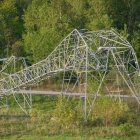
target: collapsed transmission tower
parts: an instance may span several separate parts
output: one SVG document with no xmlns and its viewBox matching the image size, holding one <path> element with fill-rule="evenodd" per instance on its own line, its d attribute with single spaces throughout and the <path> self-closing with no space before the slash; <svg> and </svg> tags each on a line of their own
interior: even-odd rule
<svg viewBox="0 0 140 140">
<path fill-rule="evenodd" d="M 29 84 L 43 80 L 61 73 L 63 78 L 62 79 L 62 83 L 61 95 L 67 95 L 68 99 L 73 94 L 78 93 L 75 95 L 83 96 L 84 100 L 84 115 L 86 119 L 89 116 L 94 106 L 94 102 L 96 101 L 97 97 L 104 95 L 111 97 L 113 96 L 118 97 L 127 96 L 135 98 L 138 103 L 140 103 L 139 94 L 139 75 L 140 71 L 136 55 L 133 48 L 129 42 L 113 30 L 105 31 L 95 31 L 79 30 L 75 29 L 65 38 L 62 41 L 49 56 L 45 59 L 33 65 L 13 74 L 11 74 L 4 78 L 0 80 L 0 96 L 9 96 L 13 94 L 19 94 L 18 92 L 20 88 Z"/>
<path fill-rule="evenodd" d="M 24 57 L 20 57 L 10 56 L 12 57 L 0 59 L 1 65 L 0 75 L 0 79 L 5 78 L 8 76 L 9 76 L 17 71 L 20 71 L 18 70 L 23 69 L 27 67 L 27 65 Z M 22 109 L 26 107 L 26 110 L 31 109 L 31 104 L 32 104 L 31 100 L 31 96 L 28 92 L 28 94 L 23 93 L 25 94 L 12 94 L 16 102 L 20 107 L 23 111 L 26 111 Z M 8 101 L 7 96 L 0 96 L 0 108 L 7 107 L 9 107 L 9 105 Z"/>
</svg>

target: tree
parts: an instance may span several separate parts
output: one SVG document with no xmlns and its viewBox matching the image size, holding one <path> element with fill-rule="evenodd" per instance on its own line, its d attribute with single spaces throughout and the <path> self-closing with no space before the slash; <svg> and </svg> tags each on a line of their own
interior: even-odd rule
<svg viewBox="0 0 140 140">
<path fill-rule="evenodd" d="M 134 47 L 135 51 L 136 51 L 139 63 L 140 65 L 140 31 L 136 32 L 135 32 L 132 38 L 132 44 Z"/>
<path fill-rule="evenodd" d="M 16 5 L 16 4 L 15 0 L 4 0 L 0 1 L 0 45 L 1 49 L 0 47 L 1 52 L 0 50 L 1 57 L 9 56 L 10 55 L 11 45 L 15 42 L 21 37 L 21 33 L 19 21 Z"/>
<path fill-rule="evenodd" d="M 32 61 L 36 62 L 46 57 L 50 52 L 52 50 L 56 47 L 62 38 L 66 36 L 69 32 L 75 28 L 80 29 L 88 27 L 90 29 L 101 29 L 105 27 L 109 27 L 111 26 L 111 22 L 106 14 L 105 10 L 103 9 L 99 14 L 98 7 L 102 6 L 101 7 L 100 9 L 104 8 L 102 3 L 101 0 L 99 2 L 95 0 L 91 1 L 85 0 L 77 0 L 73 1 L 69 0 L 62 0 L 58 1 L 54 0 L 50 1 L 42 0 L 33 0 L 32 3 L 27 9 L 24 16 L 25 28 L 26 32 L 23 37 L 24 41 L 25 48 L 29 55 L 30 61 L 33 57 Z"/>
<path fill-rule="evenodd" d="M 56 11 L 50 6 L 50 2 L 49 2 L 45 0 L 34 0 L 30 6 L 27 9 L 24 16 L 25 25 L 25 29 L 26 33 L 23 36 L 24 41 L 24 45 L 25 49 L 28 54 L 29 58 L 32 62 L 36 62 L 44 58 L 49 54 L 58 43 L 61 37 L 60 34 L 57 29 L 57 25 L 59 17 Z"/>
<path fill-rule="evenodd" d="M 126 24 L 128 28 L 128 32 L 131 34 L 132 34 L 139 28 L 138 25 L 140 21 L 140 1 L 138 0 L 105 0 L 107 1 L 103 0 L 105 1 L 105 5 L 106 7 L 107 13 L 109 16 L 113 21 L 114 26 L 119 29 L 123 29 L 124 25 L 125 24 Z"/>
<path fill-rule="evenodd" d="M 86 27 L 91 30 L 107 29 L 110 29 L 112 25 L 112 21 L 107 14 L 106 6 L 105 4 L 105 0 L 88 0 L 88 6 L 87 10 L 88 8 L 86 15 L 88 18 L 88 22 L 86 23 Z"/>
<path fill-rule="evenodd" d="M 22 41 L 19 40 L 17 41 L 11 46 L 12 50 L 11 49 L 12 55 L 13 55 L 17 57 L 21 57 L 25 56 L 25 54 L 23 46 Z"/>
</svg>

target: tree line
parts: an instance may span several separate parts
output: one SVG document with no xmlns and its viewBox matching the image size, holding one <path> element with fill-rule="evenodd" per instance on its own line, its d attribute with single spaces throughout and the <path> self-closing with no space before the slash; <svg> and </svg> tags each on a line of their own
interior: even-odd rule
<svg viewBox="0 0 140 140">
<path fill-rule="evenodd" d="M 18 56 L 24 56 L 29 60 L 31 64 L 36 62 L 46 57 L 58 44 L 62 38 L 63 38 L 72 30 L 76 28 L 79 29 L 99 30 L 102 29 L 109 29 L 113 28 L 130 41 L 137 53 L 138 58 L 140 61 L 140 1 L 138 0 L 1 0 L 0 3 L 0 58 L 8 57 L 12 55 Z"/>
</svg>

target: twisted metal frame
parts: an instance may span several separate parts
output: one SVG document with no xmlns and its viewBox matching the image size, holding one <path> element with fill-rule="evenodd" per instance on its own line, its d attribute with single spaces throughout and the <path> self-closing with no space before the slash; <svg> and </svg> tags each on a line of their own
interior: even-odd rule
<svg viewBox="0 0 140 140">
<path fill-rule="evenodd" d="M 20 71 L 10 75 L 0 80 L 0 96 L 6 96 L 20 94 L 19 89 L 28 84 L 32 84 L 48 78 L 49 77 L 61 73 L 63 74 L 62 79 L 62 89 L 61 91 L 62 95 L 66 95 L 68 92 L 68 100 L 71 94 L 76 93 L 84 95 L 84 112 L 85 120 L 89 116 L 94 106 L 94 102 L 96 101 L 97 97 L 102 96 L 102 93 L 110 95 L 110 96 L 115 95 L 121 96 L 125 94 L 131 96 L 135 97 L 138 103 L 140 103 L 139 97 L 139 86 L 138 88 L 139 80 L 139 75 L 140 71 L 136 55 L 133 48 L 129 42 L 113 30 L 105 31 L 95 31 L 79 30 L 75 29 L 63 40 L 47 58 L 35 64 Z"/>
<path fill-rule="evenodd" d="M 21 67 L 22 65 L 22 69 L 27 67 L 27 65 L 24 57 L 20 57 L 10 56 L 12 57 L 0 59 L 2 67 L 0 71 L 0 79 L 5 78 L 11 74 L 16 72 L 16 70 L 18 66 L 19 63 Z M 24 109 L 26 108 L 26 113 L 29 108 L 30 111 L 31 107 L 31 96 L 28 92 L 28 94 L 25 94 L 21 93 L 20 95 L 16 94 L 13 94 L 13 96 L 16 102 L 20 107 L 23 111 L 25 111 Z M 1 94 L 0 99 L 0 108 L 6 107 L 7 109 L 9 106 L 9 102 L 7 97 L 9 96 L 2 96 Z M 18 69 L 19 71 L 19 68 Z"/>
</svg>

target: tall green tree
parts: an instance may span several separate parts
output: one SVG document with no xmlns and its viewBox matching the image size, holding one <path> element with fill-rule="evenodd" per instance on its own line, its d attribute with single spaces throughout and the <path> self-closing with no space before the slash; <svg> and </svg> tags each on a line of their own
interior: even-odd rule
<svg viewBox="0 0 140 140">
<path fill-rule="evenodd" d="M 110 29 L 112 25 L 112 22 L 111 17 L 110 19 L 107 13 L 105 2 L 105 0 L 88 0 L 87 6 L 88 4 L 88 6 L 86 14 L 86 17 L 88 17 L 88 22 L 86 23 L 86 27 L 90 29 L 91 30 L 107 29 Z"/>
<path fill-rule="evenodd" d="M 132 38 L 132 42 L 131 40 L 132 44 L 133 45 L 137 55 L 139 63 L 140 65 L 140 30 L 136 32 L 135 32 Z"/>
<path fill-rule="evenodd" d="M 43 0 L 34 0 L 30 6 L 28 7 L 24 17 L 26 33 L 23 36 L 25 49 L 29 57 L 29 58 L 32 62 L 36 62 L 44 58 L 52 51 L 54 45 L 55 47 L 58 42 L 59 39 L 60 41 L 60 35 L 58 31 L 57 33 L 57 22 L 59 18 L 58 14 L 57 13 L 50 5 L 51 4 L 49 1 Z"/>
<path fill-rule="evenodd" d="M 67 33 L 68 33 L 73 29 L 75 28 L 80 29 L 85 28 L 94 29 L 98 29 L 109 28 L 111 25 L 111 21 L 107 15 L 105 9 L 104 3 L 100 0 L 77 0 L 73 1 L 69 0 L 37 0 L 33 0 L 31 4 L 27 9 L 24 16 L 25 26 L 25 30 L 26 32 L 23 37 L 24 41 L 25 48 L 28 54 L 30 59 L 35 62 L 40 61 L 38 60 L 42 59 L 47 56 L 54 47 L 60 42 L 61 38 L 65 37 Z"/>
<path fill-rule="evenodd" d="M 10 54 L 11 47 L 13 43 L 15 43 L 20 37 L 21 39 L 21 30 L 20 26 L 21 27 L 19 23 L 19 19 L 16 6 L 16 1 L 14 0 L 3 0 L 1 1 L 0 2 L 0 53 L 1 57 L 9 56 Z"/>
<path fill-rule="evenodd" d="M 103 0 L 105 1 L 105 5 L 107 10 L 107 13 L 109 16 L 113 21 L 114 26 L 119 29 L 123 29 L 124 25 L 125 24 L 126 24 L 128 28 L 128 32 L 131 34 L 132 34 L 136 31 L 137 31 L 139 27 L 138 26 L 138 25 L 140 21 L 140 1 L 138 0 Z"/>
</svg>

